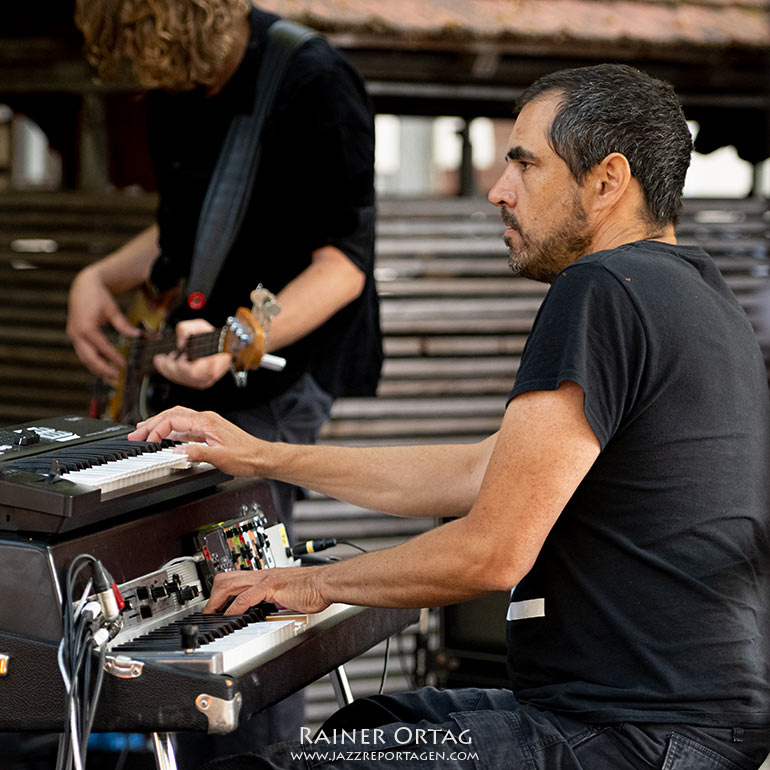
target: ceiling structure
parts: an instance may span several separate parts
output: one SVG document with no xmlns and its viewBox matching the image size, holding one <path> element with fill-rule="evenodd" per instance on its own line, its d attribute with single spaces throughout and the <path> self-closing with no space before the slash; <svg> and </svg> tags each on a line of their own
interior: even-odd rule
<svg viewBox="0 0 770 770">
<path fill-rule="evenodd" d="M 323 31 L 343 49 L 365 75 L 379 111 L 400 113 L 508 116 L 515 97 L 540 75 L 558 69 L 608 61 L 628 63 L 674 84 L 690 118 L 700 121 L 699 149 L 705 152 L 725 144 L 735 144 L 741 156 L 753 162 L 770 156 L 770 4 L 769 0 L 466 0 L 263 0 L 262 6 Z"/>
<path fill-rule="evenodd" d="M 688 116 L 710 127 L 700 139 L 703 150 L 734 143 L 744 159 L 755 161 L 770 156 L 770 0 L 470 0 L 260 0 L 258 5 L 322 31 L 351 58 L 366 79 L 378 113 L 507 117 L 518 93 L 539 76 L 556 69 L 606 61 L 625 62 L 674 83 Z M 86 93 L 97 88 L 81 55 L 79 37 L 71 21 L 72 0 L 39 0 L 27 10 L 15 6 L 0 12 L 12 17 L 0 20 L 0 98 L 45 93 Z"/>
</svg>

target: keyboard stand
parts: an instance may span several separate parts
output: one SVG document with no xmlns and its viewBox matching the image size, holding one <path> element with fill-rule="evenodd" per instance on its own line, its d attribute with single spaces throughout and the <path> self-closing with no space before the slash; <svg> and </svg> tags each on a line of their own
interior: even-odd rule
<svg viewBox="0 0 770 770">
<path fill-rule="evenodd" d="M 345 670 L 342 664 L 329 673 L 329 675 L 334 691 L 338 706 L 341 708 L 352 703 L 354 699 Z"/>
<path fill-rule="evenodd" d="M 178 770 L 173 743 L 173 734 L 169 733 L 161 733 L 153 732 L 151 735 L 157 770 Z"/>
<path fill-rule="evenodd" d="M 152 732 L 151 737 L 157 770 L 178 770 L 174 749 L 172 733 L 162 733 Z M 340 708 L 353 702 L 354 698 L 344 666 L 340 665 L 330 672 L 329 676 L 334 690 L 338 705 Z"/>
</svg>

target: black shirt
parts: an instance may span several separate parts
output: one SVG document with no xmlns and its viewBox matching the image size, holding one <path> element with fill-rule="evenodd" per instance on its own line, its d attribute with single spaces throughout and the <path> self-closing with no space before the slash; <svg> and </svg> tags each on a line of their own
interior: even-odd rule
<svg viewBox="0 0 770 770">
<path fill-rule="evenodd" d="M 510 667 L 514 689 L 521 700 L 593 722 L 677 722 L 720 725 L 770 723 L 770 549 L 768 541 L 768 451 L 770 436 L 766 371 L 750 324 L 709 256 L 700 249 L 643 241 L 583 257 L 559 275 L 547 294 L 527 343 L 512 394 L 557 388 L 564 379 L 578 383 L 585 392 L 585 415 L 601 445 L 601 453 L 550 532 L 533 568 L 513 593 L 508 626 Z"/>
<path fill-rule="evenodd" d="M 305 338 L 275 353 L 288 359 L 287 369 L 280 373 L 262 370 L 250 373 L 248 387 L 237 390 L 228 375 L 206 392 L 174 387 L 167 401 L 202 408 L 243 408 L 282 392 L 308 370 L 331 395 L 372 394 L 376 389 L 382 358 L 377 297 L 373 277 L 374 219 L 373 153 L 374 149 L 373 117 L 362 80 L 342 55 L 319 36 L 304 45 L 291 60 L 262 133 L 260 166 L 244 222 L 205 307 L 198 314 L 182 304 L 171 320 L 200 316 L 220 327 L 239 305 L 250 307 L 249 293 L 260 283 L 275 294 L 310 264 L 312 251 L 324 245 L 335 245 L 366 273 L 366 284 L 362 295 Z M 202 89 L 176 94 L 153 92 L 149 98 L 149 138 L 160 194 L 158 213 L 162 254 L 153 271 L 154 283 L 167 286 L 188 273 L 202 203 L 233 114 L 250 111 L 267 28 L 279 17 L 253 9 L 251 15 L 251 40 L 238 70 L 218 93 L 207 99 Z"/>
</svg>

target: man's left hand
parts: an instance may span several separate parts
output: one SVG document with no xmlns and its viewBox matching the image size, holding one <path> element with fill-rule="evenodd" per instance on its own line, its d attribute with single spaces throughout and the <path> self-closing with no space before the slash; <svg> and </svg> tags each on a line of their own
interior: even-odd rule
<svg viewBox="0 0 770 770">
<path fill-rule="evenodd" d="M 283 567 L 263 570 L 238 570 L 220 573 L 216 575 L 205 611 L 214 612 L 222 608 L 231 597 L 235 598 L 224 613 L 228 615 L 243 613 L 249 608 L 263 601 L 272 602 L 280 606 L 300 612 L 319 612 L 327 608 L 330 603 L 323 599 L 318 590 L 314 579 L 323 567 Z"/>
<path fill-rule="evenodd" d="M 229 353 L 219 353 L 193 360 L 189 359 L 185 353 L 158 354 L 153 357 L 153 363 L 157 371 L 165 378 L 180 385 L 200 390 L 204 390 L 214 385 L 230 369 L 231 357 Z M 183 350 L 191 336 L 214 331 L 215 327 L 203 319 L 194 319 L 178 323 L 176 330 L 178 350 Z"/>
</svg>

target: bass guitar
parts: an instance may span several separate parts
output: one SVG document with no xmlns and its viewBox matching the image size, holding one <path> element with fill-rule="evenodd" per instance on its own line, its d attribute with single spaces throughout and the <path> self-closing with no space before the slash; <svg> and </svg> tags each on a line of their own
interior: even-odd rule
<svg viewBox="0 0 770 770">
<path fill-rule="evenodd" d="M 271 292 L 259 286 L 250 295 L 253 308 L 239 307 L 223 326 L 208 332 L 191 335 L 182 349 L 178 349 L 174 330 L 165 330 L 164 325 L 169 309 L 176 304 L 179 289 L 171 289 L 156 296 L 147 286 L 139 291 L 126 315 L 129 321 L 141 330 L 141 336 L 129 339 L 123 338 L 118 348 L 125 357 L 126 365 L 117 383 L 108 387 L 100 385 L 91 410 L 93 416 L 125 423 L 135 423 L 151 415 L 148 399 L 154 372 L 153 357 L 158 354 L 176 351 L 192 360 L 223 352 L 232 356 L 231 369 L 237 386 L 245 386 L 247 379 L 247 373 L 260 367 L 280 371 L 287 365 L 285 359 L 264 352 L 272 320 L 280 311 L 280 306 Z"/>
</svg>

